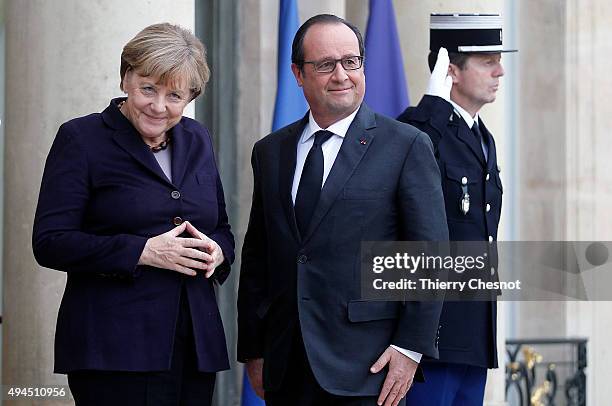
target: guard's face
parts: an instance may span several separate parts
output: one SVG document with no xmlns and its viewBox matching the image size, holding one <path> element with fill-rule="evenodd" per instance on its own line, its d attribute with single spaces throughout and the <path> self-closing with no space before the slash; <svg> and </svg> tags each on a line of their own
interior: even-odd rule
<svg viewBox="0 0 612 406">
<path fill-rule="evenodd" d="M 363 66 L 356 70 L 345 70 L 339 61 L 332 73 L 322 73 L 316 72 L 313 64 L 305 64 L 302 71 L 295 65 L 291 66 L 299 86 L 303 87 L 304 95 L 319 126 L 325 128 L 337 121 L 348 116 L 357 109 L 363 99 L 365 91 L 365 78 Z M 343 24 L 315 24 L 309 28 L 304 38 L 303 45 L 305 61 L 321 61 L 329 59 L 339 59 L 350 56 L 360 56 L 357 37 L 350 28 Z"/>
<path fill-rule="evenodd" d="M 501 53 L 494 54 L 473 54 L 467 60 L 463 70 L 451 64 L 450 69 L 450 74 L 453 78 L 453 84 L 451 98 L 465 109 L 478 111 L 484 104 L 493 102 L 496 98 L 496 94 L 499 88 L 499 78 L 504 75 L 504 71 L 501 61 Z"/>
</svg>

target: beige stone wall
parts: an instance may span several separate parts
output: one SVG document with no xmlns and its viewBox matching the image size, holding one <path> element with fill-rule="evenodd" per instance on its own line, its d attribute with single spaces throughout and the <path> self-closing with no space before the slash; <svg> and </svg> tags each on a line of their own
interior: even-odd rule
<svg viewBox="0 0 612 406">
<path fill-rule="evenodd" d="M 611 77 L 607 75 L 612 47 L 608 39 L 612 33 L 612 8 L 608 2 L 600 0 L 570 0 L 562 2 L 553 0 L 532 2 L 519 1 L 521 34 L 520 95 L 520 218 L 520 240 L 612 240 L 612 160 L 612 145 L 609 141 L 609 130 L 612 124 L 608 101 L 612 95 Z M 612 396 L 609 365 L 612 361 L 609 342 L 612 335 L 611 302 L 539 302 L 520 304 L 518 308 L 518 334 L 524 336 L 583 336 L 588 338 L 588 405 L 607 404 Z"/>
<path fill-rule="evenodd" d="M 566 52 L 564 41 L 566 33 L 566 12 L 564 2 L 552 0 L 534 3 L 526 1 L 519 2 L 520 37 L 519 42 L 519 82 L 517 135 L 519 145 L 517 161 L 519 178 L 518 182 L 519 214 L 515 220 L 518 224 L 520 240 L 564 240 L 568 238 L 565 232 L 567 197 L 566 174 L 567 169 L 565 116 L 566 102 Z M 543 337 L 564 337 L 566 332 L 565 302 L 514 302 L 516 330 L 513 335 L 518 338 Z M 544 352 L 545 360 L 553 356 L 550 352 Z"/>
<path fill-rule="evenodd" d="M 612 145 L 609 134 L 612 123 L 612 114 L 608 114 L 612 76 L 607 74 L 612 52 L 612 6 L 605 0 L 555 0 L 521 1 L 447 0 L 428 2 L 394 0 L 408 86 L 412 103 L 417 103 L 426 88 L 429 72 L 427 66 L 429 13 L 434 12 L 503 12 L 515 6 L 518 55 L 504 55 L 504 61 L 515 61 L 518 69 L 505 77 L 497 102 L 484 108 L 482 116 L 496 138 L 505 182 L 517 184 L 513 195 L 505 194 L 501 230 L 516 229 L 520 240 L 612 240 Z M 58 125 L 69 118 L 103 109 L 110 98 L 119 94 L 117 73 L 121 46 L 141 28 L 151 23 L 166 20 L 193 27 L 195 10 L 191 1 L 156 0 L 129 2 L 114 0 L 86 2 L 76 0 L 42 1 L 3 0 L 5 9 L 7 60 L 5 133 L 6 139 L 5 170 L 4 267 L 3 384 L 63 384 L 63 377 L 52 375 L 52 347 L 55 318 L 64 283 L 64 274 L 38 268 L 32 256 L 30 245 L 32 221 L 44 160 Z M 270 131 L 276 84 L 277 1 L 242 0 L 239 15 L 238 71 L 237 170 L 239 218 L 235 230 L 240 243 L 248 220 L 252 179 L 249 161 L 252 144 Z M 589 336 L 589 405 L 604 405 L 612 396 L 612 386 L 608 385 L 612 353 L 608 350 L 612 331 L 612 304 L 607 302 L 587 303 L 512 303 L 516 336 Z M 368 0 L 300 0 L 300 21 L 322 11 L 347 17 L 365 32 Z M 489 379 L 488 405 L 502 402 L 503 378 L 500 370 Z M 505 86 L 515 80 L 517 85 L 516 101 L 509 98 Z M 513 218 L 509 215 L 507 202 L 517 200 Z M 516 105 L 515 115 L 511 117 L 506 112 Z M 508 153 L 516 145 L 516 155 Z"/>
</svg>

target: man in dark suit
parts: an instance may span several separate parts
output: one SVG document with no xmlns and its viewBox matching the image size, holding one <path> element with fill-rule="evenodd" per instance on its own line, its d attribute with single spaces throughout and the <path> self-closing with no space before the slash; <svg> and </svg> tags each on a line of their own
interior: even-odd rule
<svg viewBox="0 0 612 406">
<path fill-rule="evenodd" d="M 243 248 L 238 305 L 238 360 L 245 363 L 252 386 L 268 405 L 346 405 L 403 404 L 402 399 L 410 386 L 422 354 L 435 358 L 440 302 L 361 301 L 360 276 L 360 243 L 366 240 L 448 240 L 439 172 L 428 137 L 412 127 L 374 113 L 362 102 L 365 90 L 365 79 L 362 66 L 364 50 L 361 34 L 353 25 L 333 15 L 318 15 L 304 22 L 293 40 L 292 69 L 310 107 L 310 112 L 302 119 L 266 137 L 255 144 L 253 151 L 254 190 L 249 224 Z"/>
<path fill-rule="evenodd" d="M 480 108 L 495 100 L 500 78 L 505 73 L 500 61 L 503 50 L 501 39 L 502 18 L 498 15 L 432 15 L 429 63 L 432 73 L 427 93 L 416 107 L 409 107 L 397 120 L 408 123 L 427 133 L 432 140 L 442 179 L 450 241 L 488 241 L 492 244 L 497 238 L 502 199 L 502 186 L 494 139 L 479 117 Z M 444 303 L 440 324 L 439 360 L 423 360 L 423 369 L 428 378 L 426 383 L 415 388 L 407 397 L 407 405 L 482 405 L 487 369 L 498 367 L 496 344 L 496 303 L 492 301 L 466 301 Z M 496 264 L 491 260 L 491 273 L 495 273 Z"/>
</svg>

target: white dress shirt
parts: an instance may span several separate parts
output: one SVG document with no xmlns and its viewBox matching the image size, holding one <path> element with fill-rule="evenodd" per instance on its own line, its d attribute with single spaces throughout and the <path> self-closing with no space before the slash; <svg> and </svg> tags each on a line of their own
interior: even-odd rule
<svg viewBox="0 0 612 406">
<path fill-rule="evenodd" d="M 479 113 L 476 113 L 473 118 L 465 109 L 464 109 L 456 103 L 454 101 L 450 100 L 450 102 L 454 109 L 456 113 L 462 117 L 470 129 L 471 129 L 474 123 L 478 121 L 479 117 Z"/>
<path fill-rule="evenodd" d="M 346 134 L 358 111 L 358 108 L 350 115 L 332 124 L 328 127 L 324 129 L 319 126 L 314 119 L 311 111 L 309 114 L 309 120 L 302 133 L 297 145 L 296 165 L 294 175 L 292 187 L 292 198 L 294 205 L 296 198 L 300 180 L 306 158 L 314 142 L 314 135 L 317 131 L 324 130 L 334 133 L 322 146 L 322 150 L 324 159 L 324 166 L 322 186 L 323 186 L 332 168 Z M 392 345 L 390 346 L 419 364 L 420 361 L 423 354 Z"/>
<path fill-rule="evenodd" d="M 339 151 L 345 136 L 358 110 L 348 116 L 334 123 L 325 129 L 321 128 L 314 119 L 311 112 L 309 114 L 309 120 L 303 131 L 297 146 L 296 164 L 292 188 L 292 198 L 294 205 L 297 194 L 300 179 L 307 156 L 314 142 L 314 136 L 317 131 L 326 130 L 334 134 L 321 146 L 324 158 L 323 179 L 322 187 L 324 185 Z"/>
</svg>

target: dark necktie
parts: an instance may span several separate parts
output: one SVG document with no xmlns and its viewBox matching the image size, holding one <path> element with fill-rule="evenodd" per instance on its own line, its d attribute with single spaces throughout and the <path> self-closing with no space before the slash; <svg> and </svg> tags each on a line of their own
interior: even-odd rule
<svg viewBox="0 0 612 406">
<path fill-rule="evenodd" d="M 485 162 L 488 161 L 488 146 L 487 142 L 479 128 L 478 122 L 474 122 L 471 129 L 472 132 L 475 136 L 481 146 L 482 151 L 484 156 Z"/>
<path fill-rule="evenodd" d="M 294 206 L 294 208 L 298 229 L 302 237 L 304 237 L 320 196 L 323 181 L 324 159 L 321 146 L 334 134 L 324 130 L 316 131 L 314 142 L 306 158 L 301 176 Z"/>
</svg>

